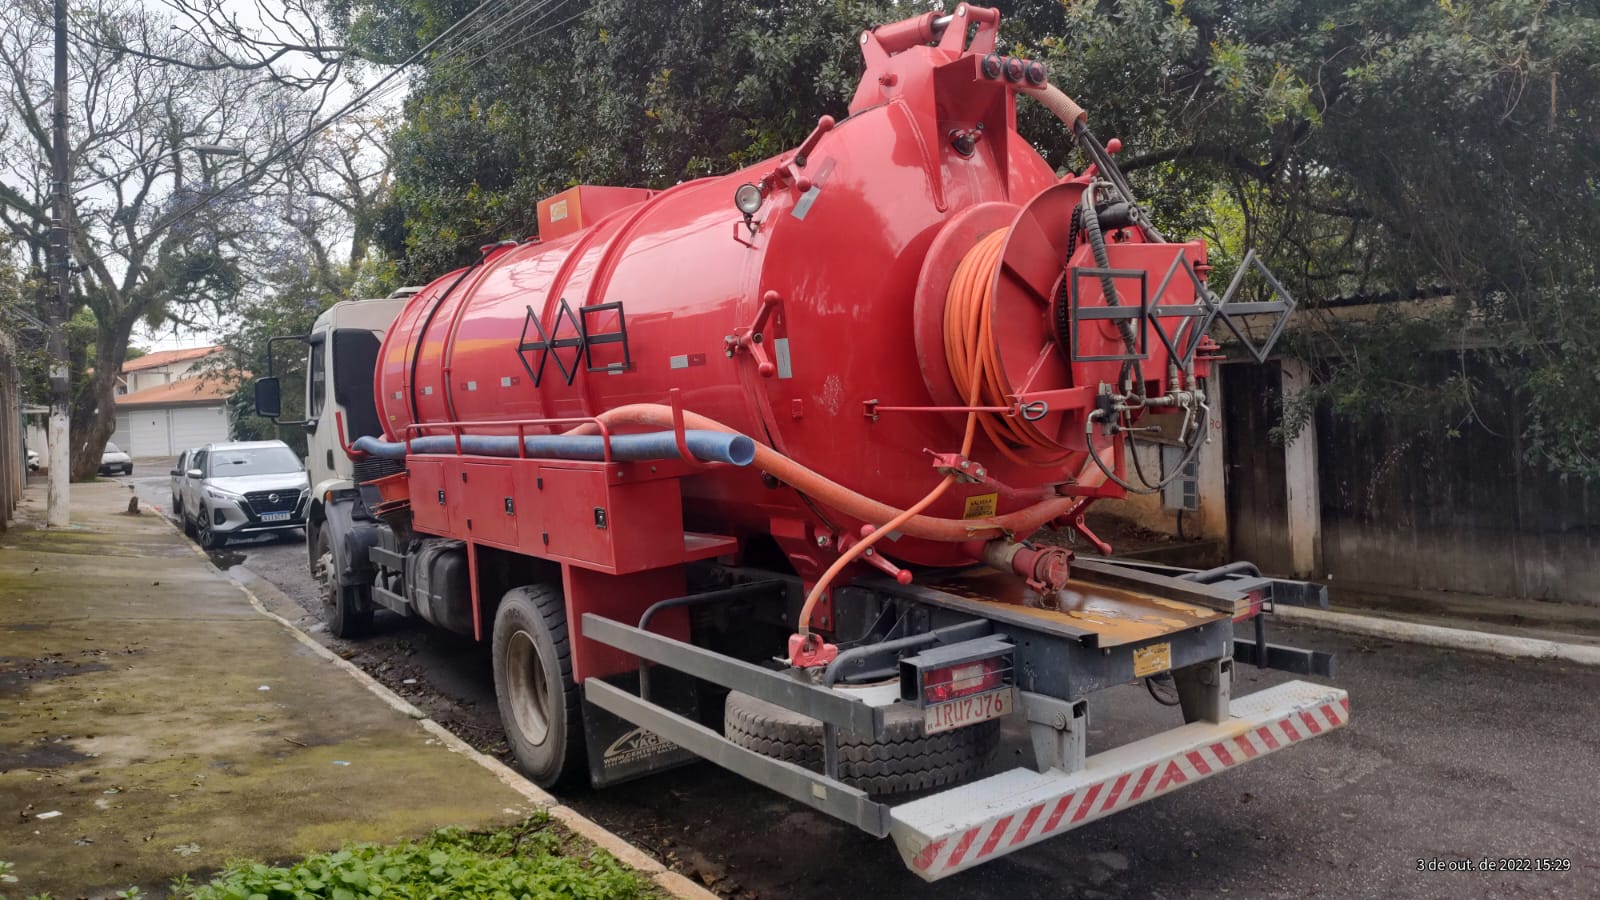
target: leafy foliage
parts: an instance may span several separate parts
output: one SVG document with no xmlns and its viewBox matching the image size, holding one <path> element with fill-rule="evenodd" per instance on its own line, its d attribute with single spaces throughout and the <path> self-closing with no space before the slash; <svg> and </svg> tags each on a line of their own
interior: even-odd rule
<svg viewBox="0 0 1600 900">
<path fill-rule="evenodd" d="M 1097 135 L 1124 141 L 1121 162 L 1168 234 L 1210 238 L 1217 279 L 1227 278 L 1252 248 L 1307 308 L 1295 352 L 1315 362 L 1321 383 L 1297 402 L 1326 403 L 1356 418 L 1404 415 L 1471 427 L 1474 396 L 1487 382 L 1512 385 L 1530 404 L 1528 451 L 1562 473 L 1600 476 L 1600 348 L 1593 243 L 1600 235 L 1600 21 L 1592 4 L 1565 0 L 1328 0 L 1241 4 L 1224 0 L 1021 0 L 1003 5 L 1002 51 L 1046 61 L 1053 81 L 1085 104 Z M 706 2 L 687 7 L 627 0 L 595 0 L 571 21 L 507 15 L 481 39 L 488 52 L 440 59 L 417 84 L 391 142 L 396 174 L 388 205 L 376 213 L 376 241 L 409 282 L 423 281 L 471 258 L 479 244 L 532 232 L 536 200 L 577 182 L 658 186 L 745 166 L 797 143 L 820 114 L 842 112 L 861 68 L 855 38 L 862 27 L 911 15 L 928 7 L 861 0 Z M 414 49 L 470 7 L 464 0 L 334 0 L 353 40 L 371 40 L 376 54 Z M 1019 125 L 1054 166 L 1082 165 L 1065 133 L 1041 108 L 1021 103 Z M 1472 370 L 1413 365 L 1418 352 L 1454 352 L 1468 346 L 1493 348 Z M 1353 298 L 1395 305 L 1360 322 L 1334 310 Z"/>
<path fill-rule="evenodd" d="M 623 900 L 654 895 L 642 878 L 599 849 L 582 856 L 570 855 L 573 840 L 541 814 L 516 827 L 488 833 L 447 828 L 419 841 L 387 846 L 359 844 L 283 867 L 253 862 L 234 862 L 213 882 L 196 888 L 177 888 L 174 894 L 192 900 L 352 900 L 369 897 L 400 898 L 472 897 L 493 898 L 573 898 L 579 900 Z"/>
</svg>

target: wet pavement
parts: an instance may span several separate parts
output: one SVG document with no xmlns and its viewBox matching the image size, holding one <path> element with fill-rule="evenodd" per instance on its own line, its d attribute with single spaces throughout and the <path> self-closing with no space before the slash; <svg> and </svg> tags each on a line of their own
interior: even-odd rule
<svg viewBox="0 0 1600 900">
<path fill-rule="evenodd" d="M 74 486 L 71 528 L 41 530 L 43 490 L 30 490 L 18 525 L 0 538 L 0 860 L 14 865 L 0 891 L 18 896 L 100 896 L 138 884 L 148 893 L 179 873 L 211 871 L 238 857 L 281 859 L 357 840 L 386 841 L 423 834 L 442 825 L 488 826 L 514 822 L 534 808 L 524 797 L 433 735 L 251 606 L 245 594 L 203 561 L 166 521 L 152 514 L 129 515 L 125 486 L 104 482 Z"/>
<path fill-rule="evenodd" d="M 890 845 L 705 763 L 601 791 L 574 791 L 563 800 L 726 896 L 769 898 L 904 897 L 954 898 L 1341 897 L 1592 897 L 1600 877 L 1600 670 L 1546 662 L 1513 661 L 1280 625 L 1271 639 L 1339 654 L 1339 684 L 1351 693 L 1352 725 L 930 886 L 908 872 Z M 263 538 L 222 550 L 231 575 L 256 586 L 264 601 L 484 751 L 508 759 L 498 725 L 487 653 L 471 641 L 380 613 L 375 636 L 356 643 L 334 640 L 323 631 L 302 540 Z M 1179 724 L 1177 711 L 1156 705 L 1139 686 L 1124 686 L 1091 698 L 1091 753 Z M 1486 858 L 1566 860 L 1564 871 L 1454 872 L 1428 870 L 1431 862 Z M 1241 696 L 1291 677 L 1239 667 L 1233 692 Z M 166 479 L 134 475 L 146 505 L 166 501 Z M 1022 732 L 1012 727 L 998 766 L 1027 761 Z"/>
</svg>

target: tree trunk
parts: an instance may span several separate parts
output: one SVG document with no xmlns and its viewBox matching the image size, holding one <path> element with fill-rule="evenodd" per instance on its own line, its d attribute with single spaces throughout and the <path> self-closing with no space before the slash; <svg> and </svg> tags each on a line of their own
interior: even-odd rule
<svg viewBox="0 0 1600 900">
<path fill-rule="evenodd" d="M 116 428 L 115 385 L 125 358 L 133 324 L 131 320 L 125 324 L 118 322 L 98 330 L 96 337 L 96 364 L 93 372 L 73 399 L 71 414 L 71 475 L 73 481 L 88 481 L 96 476 L 105 445 Z"/>
</svg>

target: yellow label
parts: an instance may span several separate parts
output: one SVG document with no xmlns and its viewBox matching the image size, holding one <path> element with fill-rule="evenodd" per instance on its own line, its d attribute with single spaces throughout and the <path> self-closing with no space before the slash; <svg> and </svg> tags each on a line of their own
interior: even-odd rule
<svg viewBox="0 0 1600 900">
<path fill-rule="evenodd" d="M 966 497 L 963 518 L 968 519 L 984 518 L 996 515 L 998 497 L 997 492 Z"/>
<path fill-rule="evenodd" d="M 1163 642 L 1136 649 L 1133 654 L 1134 672 L 1134 677 L 1143 677 L 1167 671 L 1171 668 L 1171 654 L 1170 643 Z"/>
<path fill-rule="evenodd" d="M 550 218 L 552 222 L 564 220 L 568 215 L 568 201 L 564 199 L 550 205 Z"/>
</svg>

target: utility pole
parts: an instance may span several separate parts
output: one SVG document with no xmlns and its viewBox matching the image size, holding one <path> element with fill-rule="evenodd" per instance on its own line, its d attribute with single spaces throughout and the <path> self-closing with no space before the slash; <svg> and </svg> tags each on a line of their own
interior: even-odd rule
<svg viewBox="0 0 1600 900">
<path fill-rule="evenodd" d="M 54 0 L 54 106 L 52 155 L 54 190 L 53 219 L 51 227 L 51 265 L 56 294 L 49 306 L 48 327 L 48 349 L 51 360 L 48 432 L 48 477 L 47 524 L 52 527 L 68 526 L 70 518 L 69 358 L 64 324 L 70 307 L 69 183 L 68 138 L 68 105 L 66 0 Z"/>
</svg>

